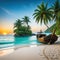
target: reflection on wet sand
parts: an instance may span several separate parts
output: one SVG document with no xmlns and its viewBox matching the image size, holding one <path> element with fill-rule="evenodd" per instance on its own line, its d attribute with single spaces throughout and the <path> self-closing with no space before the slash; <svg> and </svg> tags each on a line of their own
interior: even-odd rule
<svg viewBox="0 0 60 60">
<path fill-rule="evenodd" d="M 14 47 L 12 48 L 11 46 L 10 48 L 2 49 L 0 51 L 0 56 L 8 55 L 9 54 L 13 52 L 14 52 Z"/>
</svg>

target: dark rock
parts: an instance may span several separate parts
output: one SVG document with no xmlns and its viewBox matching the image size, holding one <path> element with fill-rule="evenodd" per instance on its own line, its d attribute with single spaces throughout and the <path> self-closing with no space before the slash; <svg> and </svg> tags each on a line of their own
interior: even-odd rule
<svg viewBox="0 0 60 60">
<path fill-rule="evenodd" d="M 48 44 L 49 43 L 49 44 L 54 44 L 57 41 L 58 37 L 55 34 L 50 34 L 50 35 L 46 36 L 46 34 L 37 34 L 37 39 L 39 42 L 43 41 L 42 43 Z M 43 38 L 43 40 L 40 39 Z M 43 41 L 44 40 L 44 41 Z"/>
<path fill-rule="evenodd" d="M 47 36 L 44 38 L 45 43 L 48 44 L 46 43 L 54 44 L 55 40 L 56 42 L 58 38 L 55 34 L 53 35 L 51 34 Z"/>
</svg>

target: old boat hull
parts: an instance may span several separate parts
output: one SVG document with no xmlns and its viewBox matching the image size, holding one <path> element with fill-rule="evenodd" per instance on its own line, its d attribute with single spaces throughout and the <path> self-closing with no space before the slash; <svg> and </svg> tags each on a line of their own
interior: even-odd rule
<svg viewBox="0 0 60 60">
<path fill-rule="evenodd" d="M 38 42 L 44 43 L 45 44 L 49 44 L 47 43 L 52 44 L 53 44 L 57 41 L 58 37 L 55 35 L 50 34 L 50 35 L 47 36 L 43 34 L 44 35 L 41 34 L 36 36 L 38 37 L 37 38 Z"/>
</svg>

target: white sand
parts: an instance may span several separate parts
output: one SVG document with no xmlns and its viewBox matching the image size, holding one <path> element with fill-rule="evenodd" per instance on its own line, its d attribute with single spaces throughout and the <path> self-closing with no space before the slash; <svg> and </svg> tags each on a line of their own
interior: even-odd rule
<svg viewBox="0 0 60 60">
<path fill-rule="evenodd" d="M 60 45 L 46 45 L 36 46 L 36 44 L 33 48 L 33 46 L 29 47 L 20 48 L 16 50 L 12 53 L 4 56 L 0 56 L 0 60 L 60 60 Z M 8 52 L 8 51 L 7 50 L 7 52 Z"/>
</svg>

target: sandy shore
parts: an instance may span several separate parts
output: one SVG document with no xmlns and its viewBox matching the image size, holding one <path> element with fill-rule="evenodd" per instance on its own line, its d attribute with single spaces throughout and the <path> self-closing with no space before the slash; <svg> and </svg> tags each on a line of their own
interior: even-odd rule
<svg viewBox="0 0 60 60">
<path fill-rule="evenodd" d="M 45 45 L 37 46 L 35 45 L 33 46 L 21 48 L 18 49 L 9 54 L 2 56 L 0 56 L 0 60 L 60 60 L 60 45 Z M 7 50 L 7 52 L 8 52 L 8 51 Z"/>
<path fill-rule="evenodd" d="M 7 51 L 6 50 L 4 52 L 3 51 L 0 51 L 0 55 L 1 55 L 0 57 L 0 60 L 60 60 L 60 43 L 59 43 L 60 37 L 56 43 L 52 45 L 40 45 L 38 46 L 38 45 L 31 45 L 29 47 L 27 46 L 27 47 L 22 47 L 22 48 L 14 49 L 14 48 L 7 49 Z M 6 55 L 3 54 L 3 55 L 1 55 L 2 53 L 6 52 L 7 53 Z M 9 53 L 8 53 L 9 52 Z"/>
</svg>

